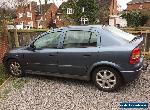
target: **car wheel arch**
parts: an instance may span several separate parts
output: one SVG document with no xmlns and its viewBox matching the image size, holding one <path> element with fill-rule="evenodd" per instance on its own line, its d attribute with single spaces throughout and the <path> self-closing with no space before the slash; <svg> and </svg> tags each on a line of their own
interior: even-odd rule
<svg viewBox="0 0 150 110">
<path fill-rule="evenodd" d="M 18 62 L 20 61 L 16 58 L 15 58 L 9 57 L 11 58 L 6 59 L 5 64 L 7 66 L 9 62 L 9 61 L 14 60 L 18 61 Z"/>
<path fill-rule="evenodd" d="M 102 64 L 97 64 L 93 66 L 92 67 L 88 73 L 89 75 L 89 79 L 91 80 L 92 79 L 92 75 L 93 71 L 97 68 L 104 67 L 112 68 L 112 69 L 116 70 L 121 77 L 124 83 L 124 79 L 123 76 L 120 72 L 120 71 L 119 67 L 115 66 L 112 64 L 100 63 Z"/>
</svg>

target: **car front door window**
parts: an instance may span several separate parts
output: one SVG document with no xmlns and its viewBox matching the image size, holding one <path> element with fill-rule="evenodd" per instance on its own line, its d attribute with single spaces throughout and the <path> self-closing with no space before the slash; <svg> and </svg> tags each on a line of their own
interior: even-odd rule
<svg viewBox="0 0 150 110">
<path fill-rule="evenodd" d="M 34 42 L 34 45 L 36 49 L 49 48 L 57 48 L 60 34 L 60 32 L 56 32 L 52 33 L 49 33 L 41 37 Z"/>
</svg>

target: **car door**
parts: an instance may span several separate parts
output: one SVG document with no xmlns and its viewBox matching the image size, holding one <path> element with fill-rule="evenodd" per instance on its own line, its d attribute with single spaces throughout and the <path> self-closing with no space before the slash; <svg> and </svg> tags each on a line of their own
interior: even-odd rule
<svg viewBox="0 0 150 110">
<path fill-rule="evenodd" d="M 29 51 L 25 54 L 25 58 L 27 63 L 26 69 L 30 71 L 35 71 L 44 72 L 48 74 L 51 73 L 57 73 L 58 71 L 58 67 L 57 69 L 58 65 L 57 66 L 58 58 L 58 48 L 57 50 L 59 43 L 59 39 L 61 35 L 61 32 L 49 32 L 51 33 L 47 33 L 35 41 L 33 44 L 35 48 L 34 50 L 27 50 Z"/>
<path fill-rule="evenodd" d="M 97 34 L 89 30 L 82 30 L 70 29 L 72 30 L 68 30 L 65 35 L 64 38 L 63 48 L 59 50 L 58 59 L 58 64 L 59 72 L 62 74 L 77 75 L 85 76 L 89 67 L 94 63 L 98 56 L 98 50 L 97 43 L 98 39 Z"/>
</svg>

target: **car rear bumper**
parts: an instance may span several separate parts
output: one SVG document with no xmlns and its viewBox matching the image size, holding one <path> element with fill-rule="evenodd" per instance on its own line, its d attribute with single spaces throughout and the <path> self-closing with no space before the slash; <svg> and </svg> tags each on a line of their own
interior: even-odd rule
<svg viewBox="0 0 150 110">
<path fill-rule="evenodd" d="M 143 64 L 144 60 L 144 58 L 141 58 L 139 63 L 133 66 L 135 67 L 131 69 L 133 70 L 127 71 L 121 71 L 121 73 L 124 79 L 124 82 L 128 82 L 132 81 L 140 76 L 141 72 L 141 71 L 144 69 L 142 68 L 147 69 L 147 65 L 145 65 Z"/>
<path fill-rule="evenodd" d="M 127 83 L 128 82 L 132 81 L 140 76 L 142 68 L 143 68 L 143 66 L 137 70 L 133 71 L 123 71 L 121 72 L 125 82 Z"/>
</svg>

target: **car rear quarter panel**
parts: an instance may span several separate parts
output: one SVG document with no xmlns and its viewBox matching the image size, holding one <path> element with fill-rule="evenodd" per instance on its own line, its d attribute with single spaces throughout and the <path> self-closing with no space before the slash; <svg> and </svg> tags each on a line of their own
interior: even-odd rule
<svg viewBox="0 0 150 110">
<path fill-rule="evenodd" d="M 96 62 L 90 67 L 89 72 L 92 71 L 93 68 L 99 65 L 99 66 L 102 65 L 107 65 L 117 69 L 117 70 L 122 71 L 128 70 L 132 70 L 133 66 L 133 64 L 132 66 L 129 62 L 130 55 L 133 47 L 123 46 L 112 46 L 110 47 L 99 47 L 98 57 L 97 62 Z"/>
</svg>

